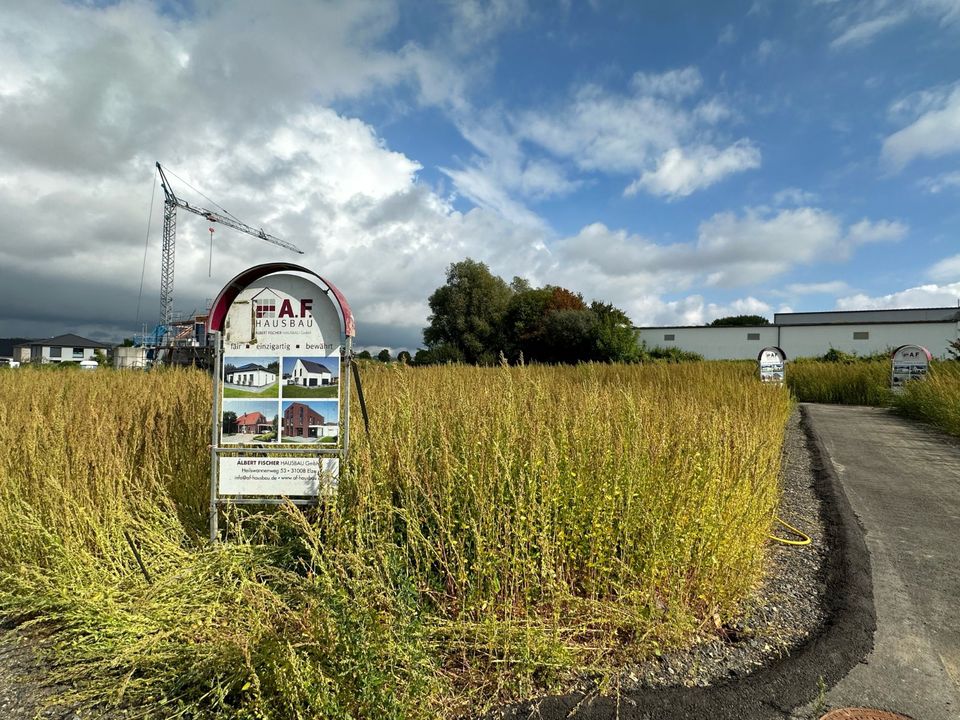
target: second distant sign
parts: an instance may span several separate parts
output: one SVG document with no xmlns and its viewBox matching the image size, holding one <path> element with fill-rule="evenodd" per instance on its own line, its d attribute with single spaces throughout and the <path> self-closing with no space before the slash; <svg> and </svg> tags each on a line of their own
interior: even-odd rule
<svg viewBox="0 0 960 720">
<path fill-rule="evenodd" d="M 782 383 L 785 379 L 785 374 L 786 356 L 781 348 L 773 346 L 762 349 L 758 355 L 758 363 L 760 379 L 764 382 L 769 382 Z"/>
</svg>

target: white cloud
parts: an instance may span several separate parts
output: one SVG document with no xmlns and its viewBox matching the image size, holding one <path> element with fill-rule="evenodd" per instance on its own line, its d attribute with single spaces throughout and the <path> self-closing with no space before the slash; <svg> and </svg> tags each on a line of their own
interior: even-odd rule
<svg viewBox="0 0 960 720">
<path fill-rule="evenodd" d="M 453 16 L 452 23 L 451 46 L 456 47 L 470 47 L 487 42 L 505 30 L 518 25 L 529 13 L 526 0 L 457 0 L 448 4 Z"/>
<path fill-rule="evenodd" d="M 672 70 L 661 73 L 650 73 L 638 72 L 633 76 L 632 83 L 635 88 L 640 94 L 647 95 L 661 96 L 669 98 L 684 98 L 695 94 L 701 89 L 703 82 L 702 76 L 696 67 L 688 67 L 677 70 Z"/>
<path fill-rule="evenodd" d="M 770 39 L 764 39 L 759 44 L 755 53 L 755 61 L 760 65 L 767 63 L 770 59 L 778 50 L 780 46 L 778 42 Z"/>
<path fill-rule="evenodd" d="M 928 274 L 931 279 L 940 282 L 960 281 L 960 254 L 954 256 L 945 258 L 936 263 L 928 269 Z"/>
<path fill-rule="evenodd" d="M 789 187 L 775 193 L 773 197 L 774 204 L 778 206 L 791 205 L 809 205 L 818 201 L 820 197 L 815 193 L 803 190 L 799 188 Z"/>
<path fill-rule="evenodd" d="M 919 181 L 922 188 L 932 194 L 938 194 L 944 191 L 956 190 L 960 190 L 960 171 L 946 172 L 936 176 L 924 178 Z"/>
<path fill-rule="evenodd" d="M 817 283 L 793 283 L 786 286 L 785 290 L 792 295 L 827 294 L 836 295 L 849 292 L 850 288 L 846 282 L 837 280 Z"/>
<path fill-rule="evenodd" d="M 624 195 L 631 196 L 643 188 L 652 194 L 672 198 L 685 197 L 698 190 L 714 184 L 728 175 L 759 167 L 761 160 L 760 151 L 748 140 L 741 140 L 722 150 L 709 146 L 701 146 L 686 152 L 679 148 L 672 148 L 661 156 L 654 170 L 647 171 L 625 189 Z"/>
<path fill-rule="evenodd" d="M 835 253 L 842 240 L 843 230 L 840 220 L 828 212 L 814 208 L 784 209 L 775 214 L 758 209 L 748 209 L 742 217 L 729 212 L 717 214 L 700 225 L 697 247 L 701 262 L 714 268 L 712 284 L 726 287 L 766 280 L 783 273 L 797 264 L 806 264 Z"/>
<path fill-rule="evenodd" d="M 442 172 L 452 179 L 460 192 L 478 205 L 495 209 L 514 219 L 530 224 L 535 216 L 513 195 L 535 200 L 564 195 L 575 189 L 580 183 L 568 178 L 562 167 L 548 158 L 536 157 L 524 152 L 518 139 L 513 135 L 500 116 L 492 111 L 484 114 L 476 114 L 458 123 L 459 132 L 480 152 L 465 168 L 441 168 Z M 533 224 L 542 225 L 539 220 Z"/>
<path fill-rule="evenodd" d="M 950 26 L 960 18 L 960 3 L 955 0 L 848 0 L 842 3 L 816 3 L 822 5 L 831 5 L 830 11 L 833 16 L 829 24 L 834 37 L 830 44 L 833 49 L 847 49 L 863 47 L 873 42 L 885 33 L 907 22 L 922 19 L 935 21 L 942 27 Z"/>
<path fill-rule="evenodd" d="M 915 159 L 938 157 L 960 151 L 960 85 L 956 85 L 948 92 L 931 93 L 922 100 L 923 104 L 927 109 L 913 122 L 885 139 L 882 150 L 884 158 L 893 168 L 899 170 Z"/>
<path fill-rule="evenodd" d="M 720 95 L 704 96 L 703 79 L 697 68 L 687 67 L 659 73 L 638 72 L 633 76 L 627 93 L 612 92 L 592 83 L 573 88 L 564 106 L 506 112 L 498 107 L 482 111 L 460 106 L 453 114 L 458 130 L 477 152 L 460 166 L 442 168 L 460 193 L 482 207 L 492 208 L 528 223 L 533 215 L 525 203 L 561 196 L 590 181 L 583 172 L 639 176 L 624 190 L 627 196 L 643 190 L 669 198 L 680 198 L 717 183 L 729 175 L 760 167 L 760 150 L 748 139 L 731 142 L 720 133 L 719 126 L 736 115 Z"/>
<path fill-rule="evenodd" d="M 860 21 L 848 27 L 830 43 L 833 48 L 841 48 L 864 45 L 870 42 L 883 32 L 904 22 L 909 18 L 909 13 L 905 11 L 895 11 Z"/>
<path fill-rule="evenodd" d="M 636 316 L 642 319 L 635 324 L 642 326 L 705 325 L 720 317 L 743 315 L 757 315 L 772 319 L 772 306 L 752 296 L 741 298 L 722 304 L 706 302 L 702 295 L 691 295 L 680 300 L 665 302 L 655 298 L 648 298 Z"/>
<path fill-rule="evenodd" d="M 634 293 L 656 294 L 682 291 L 696 286 L 743 287 L 770 280 L 794 268 L 827 259 L 843 259 L 854 249 L 848 238 L 850 232 L 834 214 L 815 208 L 795 208 L 772 212 L 768 209 L 752 208 L 739 215 L 731 212 L 719 213 L 701 223 L 696 242 L 663 244 L 642 236 L 610 229 L 601 223 L 590 224 L 575 235 L 553 243 L 553 272 L 563 271 L 571 278 L 588 279 L 598 287 L 611 284 L 632 287 Z M 834 285 L 828 291 L 843 292 L 849 289 Z M 885 222 L 879 221 L 869 227 L 887 228 Z M 826 283 L 821 290 L 828 292 Z"/>
<path fill-rule="evenodd" d="M 898 309 L 956 306 L 960 300 L 960 281 L 941 285 L 931 284 L 914 287 L 901 291 L 885 295 L 875 296 L 869 296 L 865 294 L 858 294 L 838 299 L 836 305 L 837 310 Z"/>
<path fill-rule="evenodd" d="M 905 237 L 909 229 L 907 225 L 898 221 L 881 220 L 874 222 L 867 219 L 863 219 L 848 228 L 847 242 L 854 246 L 871 243 L 882 242 L 896 242 Z"/>
</svg>

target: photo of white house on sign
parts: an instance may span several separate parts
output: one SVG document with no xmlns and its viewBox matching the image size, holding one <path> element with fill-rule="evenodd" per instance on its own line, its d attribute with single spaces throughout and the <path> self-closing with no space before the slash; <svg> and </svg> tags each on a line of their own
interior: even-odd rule
<svg viewBox="0 0 960 720">
<path fill-rule="evenodd" d="M 278 394 L 280 367 L 280 362 L 277 356 L 252 356 L 234 357 L 228 356 L 224 358 L 223 373 L 223 397 L 228 398 L 259 397 L 268 398 L 276 398 Z"/>
<path fill-rule="evenodd" d="M 282 381 L 281 394 L 283 398 L 320 398 L 337 399 L 339 395 L 340 369 L 340 360 L 339 356 L 325 357 L 299 357 L 295 356 L 282 358 Z"/>
</svg>

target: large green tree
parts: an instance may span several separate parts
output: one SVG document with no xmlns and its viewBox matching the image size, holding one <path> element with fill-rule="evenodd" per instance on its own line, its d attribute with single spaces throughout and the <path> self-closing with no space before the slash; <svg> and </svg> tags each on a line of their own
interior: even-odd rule
<svg viewBox="0 0 960 720">
<path fill-rule="evenodd" d="M 450 265 L 447 272 L 447 281 L 431 295 L 428 301 L 431 312 L 429 323 L 423 334 L 428 349 L 438 358 L 456 359 L 475 364 L 494 364 L 504 347 L 502 328 L 503 319 L 513 291 L 500 277 L 493 275 L 485 264 L 469 259 Z"/>
<path fill-rule="evenodd" d="M 594 347 L 596 355 L 594 359 L 605 362 L 635 362 L 641 360 L 642 352 L 638 337 L 638 332 L 624 312 L 610 304 L 594 301 L 589 308 L 597 319 Z"/>
<path fill-rule="evenodd" d="M 573 363 L 585 361 L 614 362 L 637 362 L 642 354 L 636 332 L 626 314 L 610 304 L 596 301 L 588 306 L 580 294 L 559 286 L 532 287 L 528 280 L 517 277 L 508 285 L 484 264 L 468 259 L 449 266 L 446 284 L 434 291 L 428 301 L 431 309 L 430 324 L 423 332 L 427 349 L 416 352 L 415 365 L 454 362 L 489 364 L 496 363 L 502 351 L 510 362 L 524 361 L 551 363 Z"/>
</svg>

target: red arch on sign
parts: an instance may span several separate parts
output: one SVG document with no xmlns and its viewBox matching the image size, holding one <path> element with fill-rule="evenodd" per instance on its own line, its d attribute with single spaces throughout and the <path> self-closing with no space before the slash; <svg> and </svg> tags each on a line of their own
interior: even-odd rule
<svg viewBox="0 0 960 720">
<path fill-rule="evenodd" d="M 355 337 L 355 322 L 349 305 L 346 299 L 337 287 L 321 276 L 305 267 L 290 263 L 268 263 L 255 266 L 240 273 L 224 286 L 212 305 L 207 324 L 207 332 L 222 331 L 228 309 L 237 296 L 252 283 L 261 278 L 274 273 L 285 271 L 300 272 L 314 276 L 324 283 L 332 292 L 343 317 L 345 333 L 346 337 Z"/>
</svg>

